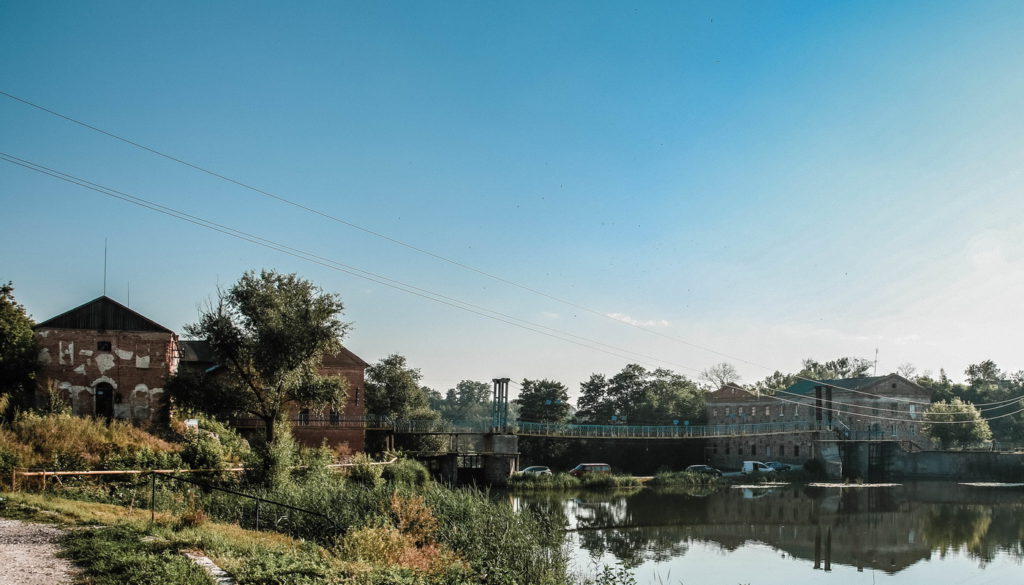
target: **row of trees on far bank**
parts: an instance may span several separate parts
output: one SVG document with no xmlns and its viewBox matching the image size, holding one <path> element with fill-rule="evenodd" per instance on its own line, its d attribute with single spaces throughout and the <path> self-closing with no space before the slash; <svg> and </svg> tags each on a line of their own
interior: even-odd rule
<svg viewBox="0 0 1024 585">
<path fill-rule="evenodd" d="M 301 404 L 311 410 L 343 407 L 349 392 L 343 378 L 319 375 L 318 368 L 323 355 L 337 351 L 349 327 L 341 318 L 343 307 L 339 296 L 325 291 L 298 276 L 266 271 L 246 273 L 233 287 L 221 292 L 195 323 L 184 328 L 194 338 L 207 340 L 220 369 L 215 377 L 202 372 L 182 371 L 166 385 L 177 404 L 212 413 L 235 411 L 256 417 L 264 422 L 264 437 L 269 444 L 276 439 L 275 429 L 292 404 Z M 706 392 L 740 380 L 735 368 L 725 363 L 708 368 L 695 380 L 666 369 L 648 369 L 633 363 L 612 374 L 595 373 L 580 385 L 578 402 L 573 406 L 568 386 L 550 378 L 518 380 L 518 397 L 511 406 L 510 420 L 596 424 L 699 424 L 704 421 Z M 901 365 L 899 372 L 932 392 L 934 405 L 926 431 L 945 445 L 968 446 L 993 436 L 1000 441 L 1024 440 L 1024 420 L 1017 397 L 1024 395 L 1024 372 L 1007 373 L 988 360 L 967 367 L 965 383 L 953 383 L 941 369 L 938 377 L 917 374 L 910 364 Z M 423 386 L 421 373 L 402 356 L 392 353 L 366 369 L 366 403 L 369 414 L 406 418 L 459 421 L 487 421 L 491 415 L 491 384 L 465 379 L 444 393 Z M 0 407 L 8 409 L 30 402 L 38 369 L 31 320 L 13 298 L 13 287 L 8 282 L 0 291 Z M 844 357 L 829 361 L 805 360 L 797 373 L 776 372 L 747 387 L 770 395 L 802 378 L 831 379 L 867 376 L 872 362 L 860 358 Z"/>
</svg>

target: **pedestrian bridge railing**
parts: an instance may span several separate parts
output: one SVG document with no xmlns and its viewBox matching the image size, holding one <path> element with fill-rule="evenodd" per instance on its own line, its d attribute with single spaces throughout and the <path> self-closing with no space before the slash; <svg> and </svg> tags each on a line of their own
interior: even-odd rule
<svg viewBox="0 0 1024 585">
<path fill-rule="evenodd" d="M 288 421 L 295 428 L 359 429 L 388 431 L 398 434 L 475 434 L 502 433 L 530 436 L 575 438 L 670 439 L 689 439 L 778 434 L 830 430 L 826 423 L 814 421 L 799 421 L 735 424 L 703 425 L 628 425 L 622 424 L 608 425 L 515 421 L 503 427 L 496 427 L 488 420 L 458 421 L 411 419 L 394 419 L 386 417 L 300 417 Z M 264 425 L 260 419 L 233 419 L 232 425 L 242 428 L 256 428 Z"/>
</svg>

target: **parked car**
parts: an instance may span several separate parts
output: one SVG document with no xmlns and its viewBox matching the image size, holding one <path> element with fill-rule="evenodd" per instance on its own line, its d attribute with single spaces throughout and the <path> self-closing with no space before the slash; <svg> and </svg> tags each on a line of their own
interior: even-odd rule
<svg viewBox="0 0 1024 585">
<path fill-rule="evenodd" d="M 519 474 L 530 475 L 552 475 L 552 471 L 548 467 L 544 466 L 531 466 L 521 470 Z"/>
<path fill-rule="evenodd" d="M 776 471 L 789 471 L 792 469 L 791 465 L 784 463 L 776 461 L 769 461 L 765 463 L 765 464 L 772 468 Z"/>
<path fill-rule="evenodd" d="M 610 465 L 603 463 L 583 463 L 576 466 L 576 467 L 569 471 L 569 474 L 575 477 L 581 477 L 588 474 L 597 473 L 611 473 L 611 469 Z"/>
<path fill-rule="evenodd" d="M 742 473 L 747 474 L 755 472 L 766 473 L 774 473 L 776 470 L 764 463 L 756 461 L 743 461 Z"/>
<path fill-rule="evenodd" d="M 722 472 L 714 467 L 706 465 L 689 465 L 684 471 L 688 473 L 695 473 L 711 475 L 719 477 L 722 476 Z"/>
</svg>

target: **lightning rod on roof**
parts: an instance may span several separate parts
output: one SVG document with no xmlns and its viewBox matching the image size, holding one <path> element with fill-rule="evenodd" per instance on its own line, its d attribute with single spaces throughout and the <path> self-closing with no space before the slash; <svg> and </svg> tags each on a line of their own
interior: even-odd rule
<svg viewBox="0 0 1024 585">
<path fill-rule="evenodd" d="M 873 372 L 873 376 L 877 376 L 877 367 L 878 353 L 878 349 L 876 346 Z"/>
<path fill-rule="evenodd" d="M 103 295 L 106 296 L 107 266 L 107 238 L 105 238 L 104 243 L 104 254 L 103 277 Z"/>
</svg>

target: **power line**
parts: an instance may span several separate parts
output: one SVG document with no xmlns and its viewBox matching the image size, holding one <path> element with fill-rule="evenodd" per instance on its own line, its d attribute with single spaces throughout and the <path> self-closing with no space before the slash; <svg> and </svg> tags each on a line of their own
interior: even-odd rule
<svg viewBox="0 0 1024 585">
<path fill-rule="evenodd" d="M 835 404 L 852 407 L 852 408 L 882 411 L 891 411 L 891 407 L 862 405 L 861 404 L 837 401 L 828 401 L 832 404 Z M 999 406 L 988 406 L 984 408 L 978 408 L 979 412 L 983 412 L 992 410 L 996 410 L 1010 406 L 1014 403 L 1024 400 L 1024 397 L 1019 396 L 992 404 L 999 404 Z M 801 397 L 804 395 L 784 390 L 780 390 L 773 394 L 767 396 L 773 396 L 779 394 L 784 394 L 796 397 Z M 895 398 L 876 395 L 883 399 L 894 401 Z M 935 403 L 917 403 L 915 404 L 930 405 Z M 965 403 L 978 407 L 979 405 L 971 403 Z"/>
<path fill-rule="evenodd" d="M 964 424 L 977 422 L 976 420 L 962 421 L 946 421 L 924 420 L 930 414 L 922 412 L 922 419 L 900 418 L 856 413 L 849 411 L 822 406 L 818 406 L 802 401 L 791 400 L 771 395 L 766 395 L 771 399 L 782 402 L 789 403 L 829 412 L 870 419 L 921 424 L 927 423 L 932 424 Z M 1024 407 L 1012 412 L 986 418 L 981 416 L 978 420 L 989 421 L 1007 417 L 1024 412 Z M 935 413 L 934 416 L 955 416 L 961 413 Z"/>
<path fill-rule="evenodd" d="M 592 308 L 509 279 L 426 249 L 260 188 L 101 128 L 0 89 L 0 95 L 87 129 L 245 189 L 273 199 L 279 202 L 302 210 L 452 265 L 557 302 L 687 346 L 769 371 L 774 368 L 646 327 L 638 323 L 628 322 Z M 525 321 L 488 309 L 425 290 L 427 294 L 434 295 L 506 318 L 528 323 L 533 327 L 553 331 L 605 347 L 696 372 L 701 370 L 666 360 L 616 347 L 542 325 Z M 907 403 L 930 404 L 926 402 L 875 395 L 800 376 L 795 377 L 818 384 Z M 399 283 L 403 286 L 424 290 L 404 283 Z M 299 251 L 319 259 L 324 259 L 314 255 Z M 347 267 L 352 270 L 362 271 L 358 268 Z M 621 358 L 628 359 L 621 355 L 611 354 Z M 375 274 L 376 278 L 386 278 Z"/>
<path fill-rule="evenodd" d="M 616 352 L 629 354 L 691 370 L 699 371 L 692 367 L 611 345 L 554 328 L 521 319 L 438 293 L 299 249 L 165 206 L 137 196 L 110 188 L 64 172 L 5 153 L 0 152 L 0 160 L 86 188 L 117 199 L 143 207 L 205 228 L 367 280 L 446 305 L 537 333 L 627 360 L 634 359 Z M 659 367 L 648 361 L 644 361 L 648 366 Z"/>
<path fill-rule="evenodd" d="M 540 296 L 548 299 L 637 329 L 645 332 L 713 354 L 770 371 L 772 368 L 661 332 L 636 323 L 628 322 L 592 308 L 509 279 L 401 240 L 290 199 L 273 193 L 140 143 L 4 91 L 0 90 L 0 94 L 13 100 L 142 150 L 283 203 L 387 241 L 405 248 L 502 283 Z"/>
</svg>

